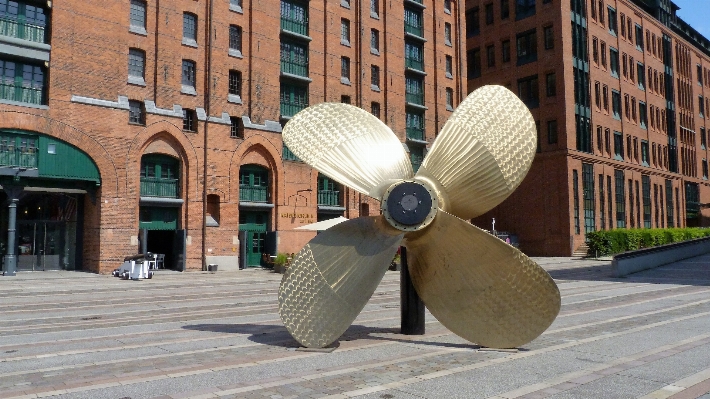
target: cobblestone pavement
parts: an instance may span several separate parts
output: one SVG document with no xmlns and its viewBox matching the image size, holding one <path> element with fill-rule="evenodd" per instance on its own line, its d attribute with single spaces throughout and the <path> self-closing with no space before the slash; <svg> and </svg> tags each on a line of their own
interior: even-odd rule
<svg viewBox="0 0 710 399">
<path fill-rule="evenodd" d="M 427 333 L 420 337 L 399 335 L 399 273 L 389 271 L 360 316 L 329 353 L 301 351 L 280 322 L 277 311 L 277 290 L 281 275 L 262 270 L 210 273 L 159 272 L 153 280 L 125 281 L 107 276 L 65 272 L 21 273 L 16 277 L 0 277 L 0 399 L 49 397 L 66 399 L 221 398 L 346 398 L 355 397 L 379 399 L 454 398 L 710 398 L 710 255 L 617 279 L 611 277 L 610 262 L 564 258 L 535 258 L 556 280 L 563 296 L 560 316 L 542 336 L 516 351 L 485 350 L 456 337 L 427 313 Z"/>
</svg>

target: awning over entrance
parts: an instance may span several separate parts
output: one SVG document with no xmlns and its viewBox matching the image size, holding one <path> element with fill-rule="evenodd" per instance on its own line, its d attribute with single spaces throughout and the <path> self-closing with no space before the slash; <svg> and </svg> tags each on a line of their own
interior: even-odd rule
<svg viewBox="0 0 710 399">
<path fill-rule="evenodd" d="M 339 217 L 318 222 L 298 227 L 293 230 L 319 231 L 322 231 L 341 223 L 346 221 L 350 219 L 340 216 Z"/>
</svg>

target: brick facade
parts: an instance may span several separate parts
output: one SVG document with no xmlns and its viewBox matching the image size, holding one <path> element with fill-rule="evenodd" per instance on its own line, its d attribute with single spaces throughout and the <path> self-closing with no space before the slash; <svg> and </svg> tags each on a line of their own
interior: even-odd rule
<svg viewBox="0 0 710 399">
<path fill-rule="evenodd" d="M 318 210 L 318 172 L 299 161 L 284 160 L 280 129 L 289 119 L 281 110 L 280 89 L 284 79 L 280 67 L 281 42 L 291 36 L 281 28 L 280 1 L 172 0 L 137 2 L 145 6 L 145 30 L 130 25 L 131 0 L 90 2 L 71 0 L 54 2 L 44 11 L 49 17 L 46 43 L 52 47 L 46 69 L 45 108 L 0 101 L 0 129 L 19 129 L 61 139 L 87 153 L 99 169 L 102 181 L 93 198 L 85 194 L 83 214 L 83 269 L 106 274 L 119 265 L 125 255 L 138 252 L 139 210 L 141 206 L 141 158 L 149 153 L 165 155 L 179 160 L 179 197 L 183 202 L 179 209 L 178 228 L 187 230 L 186 269 L 201 269 L 204 256 L 233 257 L 239 255 L 239 216 L 246 208 L 240 205 L 239 171 L 243 165 L 258 165 L 268 170 L 269 214 L 268 231 L 278 231 L 278 252 L 296 252 L 316 233 L 292 230 L 301 225 L 315 221 Z M 371 3 L 363 1 L 305 2 L 307 9 L 308 104 L 340 100 L 349 95 L 351 103 L 370 111 L 372 102 L 380 103 L 380 118 L 407 144 L 405 110 L 404 6 L 420 10 L 423 18 L 425 141 L 431 142 L 452 111 L 446 104 L 446 89 L 452 89 L 454 105 L 465 96 L 462 69 L 465 64 L 460 37 L 464 15 L 454 0 L 445 11 L 444 1 L 408 1 L 398 2 L 375 1 L 376 13 L 371 12 Z M 339 203 L 344 217 L 353 218 L 365 213 L 379 214 L 379 203 L 373 199 L 341 186 Z M 145 55 L 143 82 L 129 78 L 128 49 L 138 49 Z M 183 87 L 182 60 L 195 62 L 194 94 Z M 140 101 L 145 108 L 145 123 L 129 123 L 128 100 Z M 183 39 L 184 12 L 196 17 L 196 40 L 192 42 Z M 218 213 L 220 226 L 203 228 L 204 198 L 211 198 L 210 213 Z M 184 130 L 181 109 L 194 110 L 198 119 L 195 131 Z M 237 99 L 230 95 L 229 70 L 241 72 L 241 89 Z M 241 28 L 240 51 L 230 50 L 230 24 Z M 344 55 L 350 59 L 350 85 L 341 81 L 341 59 Z M 350 45 L 341 44 L 341 20 L 350 22 Z M 370 30 L 379 31 L 379 51 L 370 51 Z M 380 86 L 371 86 L 371 64 L 380 67 Z M 453 59 L 451 77 L 444 73 L 445 55 Z M 453 31 L 451 44 L 444 41 L 444 30 L 447 23 Z M 230 124 L 238 123 L 237 135 Z"/>
<path fill-rule="evenodd" d="M 470 27 L 476 28 L 475 16 L 478 12 L 478 32 L 470 28 L 467 40 L 469 70 L 468 91 L 486 84 L 502 84 L 523 97 L 519 83 L 526 77 L 537 76 L 537 104 L 529 107 L 539 127 L 539 150 L 530 172 L 517 191 L 502 204 L 473 222 L 479 225 L 491 226 L 491 218 L 496 217 L 496 228 L 519 235 L 521 249 L 531 256 L 568 256 L 585 245 L 585 227 L 590 230 L 631 227 L 709 226 L 710 212 L 701 207 L 697 218 L 692 208 L 710 201 L 710 186 L 702 166 L 708 158 L 707 145 L 701 137 L 710 127 L 707 112 L 709 94 L 710 42 L 676 17 L 672 2 L 665 0 L 656 8 L 650 8 L 644 1 L 622 0 L 532 0 L 525 2 L 498 0 L 467 0 L 466 7 Z M 536 55 L 533 61 L 517 54 L 517 39 L 534 29 Z M 578 133 L 576 112 L 584 118 L 585 96 L 588 103 L 590 132 L 580 138 Z M 650 195 L 650 219 L 644 209 L 644 182 L 647 178 Z M 698 187 L 699 205 L 686 194 L 686 185 Z M 510 59 L 502 61 L 502 43 L 510 40 Z M 546 79 L 552 72 L 556 90 L 548 95 Z M 617 175 L 623 174 L 623 192 L 617 200 Z M 619 115 L 614 115 L 613 92 L 619 95 Z M 592 185 L 583 186 L 584 171 L 591 171 Z M 488 65 L 487 46 L 493 46 L 494 62 Z M 549 122 L 556 123 L 556 134 L 548 134 Z M 664 60 L 664 34 L 670 49 Z M 552 42 L 547 44 L 545 34 L 550 28 Z M 672 80 L 672 86 L 663 84 L 664 75 Z M 504 19 L 503 5 L 509 5 L 508 17 Z M 706 109 L 701 111 L 698 104 L 700 96 Z M 615 131 L 622 144 L 615 147 Z M 643 45 L 637 39 L 637 28 L 643 39 Z M 674 135 L 677 139 L 676 151 L 672 149 Z M 673 152 L 677 154 L 677 166 L 673 165 Z M 671 117 L 675 118 L 675 128 L 668 123 Z M 584 71 L 588 71 L 588 82 L 584 83 Z M 487 14 L 487 7 L 492 8 L 492 19 Z M 476 59 L 472 56 L 477 48 L 480 52 Z M 583 27 L 575 34 L 574 27 Z M 646 118 L 643 122 L 644 103 Z"/>
</svg>

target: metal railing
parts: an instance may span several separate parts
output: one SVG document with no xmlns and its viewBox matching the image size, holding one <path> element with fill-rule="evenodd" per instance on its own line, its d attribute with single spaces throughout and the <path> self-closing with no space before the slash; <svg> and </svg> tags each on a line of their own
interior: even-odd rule
<svg viewBox="0 0 710 399">
<path fill-rule="evenodd" d="M 32 168 L 37 168 L 37 149 L 33 147 L 0 146 L 0 166 L 7 167 Z"/>
<path fill-rule="evenodd" d="M 244 185 L 240 185 L 239 198 L 240 201 L 249 202 L 267 202 L 267 187 L 259 187 Z"/>
<path fill-rule="evenodd" d="M 43 88 L 38 88 L 26 87 L 19 85 L 3 83 L 0 83 L 0 99 L 8 100 L 39 105 L 44 104 L 44 92 Z"/>
<path fill-rule="evenodd" d="M 407 92 L 405 96 L 405 101 L 409 103 L 421 105 L 425 104 L 424 103 L 424 94 L 420 92 L 418 93 L 413 93 Z"/>
<path fill-rule="evenodd" d="M 333 206 L 340 206 L 339 195 L 339 191 L 331 190 L 318 190 L 318 205 Z"/>
<path fill-rule="evenodd" d="M 404 29 L 405 27 L 405 32 L 408 33 L 421 37 L 423 37 L 423 27 L 420 25 L 415 25 L 406 21 L 405 20 Z"/>
<path fill-rule="evenodd" d="M 413 58 L 406 57 L 405 60 L 405 66 L 409 68 L 415 69 L 420 71 L 424 71 L 424 64 L 422 60 L 418 60 Z"/>
<path fill-rule="evenodd" d="M 406 130 L 406 137 L 411 139 L 424 141 L 424 131 L 422 128 L 414 127 L 407 127 Z"/>
<path fill-rule="evenodd" d="M 6 17 L 0 17 L 0 35 L 7 36 L 40 43 L 45 43 L 46 38 L 45 33 L 45 27 L 36 25 L 29 24 Z"/>
<path fill-rule="evenodd" d="M 178 179 L 174 179 L 152 178 L 142 177 L 140 182 L 141 184 L 141 196 L 172 198 L 177 198 L 179 193 L 178 190 Z"/>
<path fill-rule="evenodd" d="M 280 103 L 281 115 L 289 117 L 294 115 L 308 106 L 307 102 L 301 101 L 285 102 L 283 101 Z"/>
<path fill-rule="evenodd" d="M 281 15 L 281 29 L 303 35 L 308 36 L 308 19 L 296 19 Z"/>
<path fill-rule="evenodd" d="M 308 63 L 306 62 L 301 63 L 281 59 L 281 72 L 287 73 L 295 75 L 307 77 L 308 75 Z"/>
</svg>

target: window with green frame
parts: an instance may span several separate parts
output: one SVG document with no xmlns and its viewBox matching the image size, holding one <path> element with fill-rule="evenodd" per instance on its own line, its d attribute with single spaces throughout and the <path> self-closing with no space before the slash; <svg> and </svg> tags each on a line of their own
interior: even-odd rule
<svg viewBox="0 0 710 399">
<path fill-rule="evenodd" d="M 340 206 L 340 184 L 328 177 L 322 174 L 318 174 L 318 191 L 317 204 L 327 206 Z"/>
<path fill-rule="evenodd" d="M 48 37 L 45 33 L 49 18 L 44 9 L 36 5 L 32 5 L 25 2 L 20 2 L 9 0 L 0 0 L 0 35 L 41 43 L 46 43 Z"/>
<path fill-rule="evenodd" d="M 410 40 L 405 40 L 405 66 L 409 68 L 415 69 L 420 71 L 424 71 L 423 52 L 423 45 L 420 43 L 415 43 Z"/>
<path fill-rule="evenodd" d="M 0 136 L 0 166 L 5 167 L 38 168 L 37 157 L 38 139 L 36 136 L 18 135 L 3 133 Z"/>
<path fill-rule="evenodd" d="M 307 45 L 285 40 L 281 40 L 280 51 L 281 72 L 306 77 L 308 76 L 308 49 Z"/>
<path fill-rule="evenodd" d="M 405 6 L 404 11 L 404 28 L 406 33 L 412 34 L 416 36 L 423 37 L 423 25 L 422 21 L 423 17 L 423 14 L 421 10 L 408 7 Z"/>
<path fill-rule="evenodd" d="M 407 110 L 406 113 L 406 136 L 408 139 L 421 140 L 421 141 L 425 140 L 424 129 L 424 113 L 416 111 L 411 111 Z"/>
<path fill-rule="evenodd" d="M 37 105 L 46 105 L 45 86 L 45 68 L 42 66 L 18 63 L 18 62 L 0 59 L 0 95 L 0 99 L 13 101 Z"/>
<path fill-rule="evenodd" d="M 616 222 L 617 228 L 626 228 L 625 218 L 626 214 L 625 209 L 625 190 L 624 171 L 620 170 L 615 170 L 615 186 L 616 208 Z"/>
<path fill-rule="evenodd" d="M 285 160 L 291 161 L 302 162 L 295 154 L 284 144 L 283 143 L 282 159 Z"/>
<path fill-rule="evenodd" d="M 281 0 L 281 29 L 306 36 L 308 35 L 308 3 L 303 1 L 293 0 Z"/>
<path fill-rule="evenodd" d="M 406 102 L 419 105 L 424 105 L 424 86 L 423 79 L 418 76 L 405 76 L 405 98 Z"/>
<path fill-rule="evenodd" d="M 409 144 L 410 160 L 414 172 L 417 172 L 423 161 L 424 157 L 424 146 L 412 144 Z"/>
<path fill-rule="evenodd" d="M 282 83 L 280 87 L 280 108 L 282 117 L 291 117 L 308 106 L 308 88 L 303 86 Z"/>
<path fill-rule="evenodd" d="M 240 180 L 240 189 L 239 200 L 243 202 L 258 202 L 267 203 L 269 198 L 268 191 L 269 181 L 268 177 L 269 173 L 267 169 L 256 165 L 245 165 L 240 168 L 239 176 Z"/>
<path fill-rule="evenodd" d="M 179 198 L 179 160 L 165 155 L 144 155 L 141 160 L 140 183 L 141 181 L 141 196 L 172 198 Z"/>
</svg>

